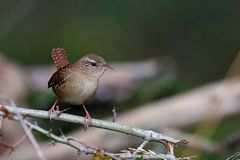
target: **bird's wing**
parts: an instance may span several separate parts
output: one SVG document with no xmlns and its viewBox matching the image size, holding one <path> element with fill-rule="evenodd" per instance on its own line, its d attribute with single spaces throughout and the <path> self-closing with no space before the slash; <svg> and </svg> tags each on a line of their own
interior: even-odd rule
<svg viewBox="0 0 240 160">
<path fill-rule="evenodd" d="M 53 50 L 52 48 L 51 56 L 52 54 L 52 58 L 57 68 L 58 69 L 59 69 L 69 64 L 66 51 L 64 50 L 66 49 L 60 48 L 54 48 Z"/>
<path fill-rule="evenodd" d="M 48 82 L 48 88 L 53 87 L 57 85 L 59 85 L 65 82 L 66 79 L 69 74 L 69 70 L 68 66 L 70 65 L 64 65 L 66 66 L 59 69 L 53 74 Z"/>
</svg>

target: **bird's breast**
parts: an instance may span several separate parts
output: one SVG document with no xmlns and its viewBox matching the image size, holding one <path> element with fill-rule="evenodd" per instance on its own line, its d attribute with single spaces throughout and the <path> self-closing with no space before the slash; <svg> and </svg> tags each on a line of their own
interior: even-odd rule
<svg viewBox="0 0 240 160">
<path fill-rule="evenodd" d="M 93 96 L 96 91 L 98 83 L 97 81 L 89 79 L 86 79 L 86 77 L 83 81 L 82 77 L 73 77 L 75 78 L 70 78 L 68 79 L 63 83 L 54 89 L 56 91 L 54 91 L 60 100 L 61 100 L 68 103 L 75 104 L 81 104 L 88 99 Z"/>
</svg>

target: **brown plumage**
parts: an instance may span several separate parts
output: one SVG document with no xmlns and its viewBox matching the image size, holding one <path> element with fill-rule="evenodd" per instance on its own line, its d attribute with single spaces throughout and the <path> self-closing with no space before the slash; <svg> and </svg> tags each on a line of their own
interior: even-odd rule
<svg viewBox="0 0 240 160">
<path fill-rule="evenodd" d="M 49 111 L 50 119 L 55 111 L 55 107 L 59 100 L 65 102 L 76 105 L 82 105 L 86 113 L 86 118 L 91 120 L 91 118 L 85 107 L 83 103 L 88 99 L 94 95 L 97 89 L 99 79 L 103 74 L 107 68 L 111 68 L 101 56 L 94 54 L 87 54 L 77 61 L 75 63 L 69 64 L 67 57 L 66 51 L 62 48 L 52 49 L 52 57 L 55 64 L 57 68 L 57 70 L 51 77 L 48 83 L 48 88 L 51 88 L 58 98 L 57 100 Z"/>
<path fill-rule="evenodd" d="M 53 61 L 55 64 L 57 68 L 58 69 L 62 67 L 67 65 L 69 63 L 68 61 L 67 54 L 65 50 L 66 49 L 60 48 L 55 48 L 57 49 L 53 48 L 51 53 Z"/>
<path fill-rule="evenodd" d="M 64 81 L 66 77 L 69 73 L 69 65 L 65 65 L 67 66 L 64 66 L 58 69 L 51 77 L 48 83 L 48 88 L 55 87 L 57 85 L 61 85 Z"/>
</svg>

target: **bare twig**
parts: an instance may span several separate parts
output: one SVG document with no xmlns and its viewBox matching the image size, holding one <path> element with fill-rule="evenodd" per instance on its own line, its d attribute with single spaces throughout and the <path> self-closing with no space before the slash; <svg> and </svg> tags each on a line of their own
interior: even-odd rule
<svg viewBox="0 0 240 160">
<path fill-rule="evenodd" d="M 135 149 L 130 149 L 127 151 L 122 152 L 124 153 L 114 153 L 108 152 L 105 150 L 90 146 L 75 140 L 76 139 L 69 138 L 63 135 L 64 134 L 60 131 L 61 132 L 61 136 L 60 137 L 54 134 L 49 132 L 49 131 L 42 128 L 36 124 L 34 124 L 24 119 L 25 120 L 22 120 L 28 127 L 37 131 L 54 140 L 55 142 L 65 144 L 75 149 L 80 153 L 94 154 L 99 153 L 106 156 L 110 157 L 115 160 L 132 159 L 140 158 L 142 157 L 147 160 L 152 159 L 156 159 L 173 160 L 177 160 L 180 158 L 175 158 L 175 156 L 171 155 L 161 154 L 157 154 L 153 152 L 148 152 L 142 149 L 141 150 Z M 14 117 L 13 119 L 17 121 L 20 121 L 18 117 Z M 133 151 L 137 151 L 138 152 L 133 152 Z"/>
<path fill-rule="evenodd" d="M 8 116 L 13 114 L 12 118 L 21 122 L 25 124 L 29 127 L 51 138 L 56 142 L 65 144 L 70 146 L 76 149 L 81 152 L 87 153 L 94 154 L 98 151 L 103 154 L 113 158 L 114 159 L 127 159 L 134 155 L 128 155 L 120 153 L 121 154 L 115 154 L 107 152 L 103 150 L 90 147 L 79 142 L 71 138 L 65 137 L 61 131 L 61 138 L 44 129 L 35 124 L 31 123 L 25 119 L 13 115 L 19 114 L 25 117 L 35 117 L 39 118 L 50 119 L 47 111 L 36 110 L 20 108 L 14 108 L 10 106 L 6 106 L 0 105 L 0 116 Z M 145 140 L 140 147 L 141 151 L 145 145 L 149 142 L 153 141 L 163 143 L 169 150 L 169 145 L 173 146 L 171 147 L 169 151 L 172 154 L 166 154 L 154 155 L 155 157 L 165 159 L 176 159 L 173 153 L 173 147 L 175 145 L 181 143 L 187 143 L 187 140 L 176 140 L 171 137 L 166 136 L 154 131 L 137 128 L 106 121 L 94 119 L 92 119 L 89 125 L 93 127 L 101 128 L 110 130 L 127 134 L 146 139 Z M 68 114 L 62 114 L 58 117 L 54 117 L 53 119 L 56 120 L 68 122 L 73 123 L 84 124 L 84 117 L 76 116 Z M 149 155 L 138 155 L 137 153 L 137 157 L 145 156 L 147 159 L 152 159 L 153 154 L 149 157 Z"/>
<path fill-rule="evenodd" d="M 112 110 L 113 115 L 112 122 L 116 122 L 117 113 L 115 105 L 114 108 Z"/>
<path fill-rule="evenodd" d="M 33 124 L 26 120 L 24 120 L 27 125 L 37 131 L 52 139 L 56 142 L 68 145 L 76 149 L 80 152 L 91 154 L 94 154 L 96 151 L 97 150 L 91 147 L 89 147 L 78 142 L 74 140 L 70 139 L 69 139 L 63 135 L 63 133 L 62 132 L 60 137 L 55 135 L 56 134 L 50 133 L 49 132 L 49 131 L 44 129 L 39 126 L 35 124 Z M 113 158 L 115 158 L 114 156 L 109 153 L 102 150 L 101 152 L 104 154 Z"/>
<path fill-rule="evenodd" d="M 235 153 L 225 160 L 238 160 L 240 156 L 240 152 L 237 152 Z"/>
<path fill-rule="evenodd" d="M 143 158 L 145 160 L 155 159 L 157 160 L 161 159 L 160 160 L 164 159 L 162 160 L 192 160 L 195 156 L 190 157 L 186 157 L 176 158 L 175 156 L 167 154 L 156 154 L 154 151 L 150 150 L 138 149 L 130 148 L 127 150 L 123 150 L 122 152 L 124 153 L 120 153 L 119 156 L 123 159 L 127 159 L 127 157 L 133 159 L 135 159 L 139 157 L 140 154 L 142 159 Z M 132 154 L 133 153 L 135 154 Z"/>
<path fill-rule="evenodd" d="M 178 137 L 178 138 L 182 137 L 187 137 L 190 143 L 188 144 L 188 148 L 198 149 L 199 150 L 209 153 L 216 153 L 217 149 L 219 149 L 218 144 L 218 143 L 212 141 L 211 139 L 205 138 L 195 135 L 187 133 L 178 129 L 171 128 L 167 127 L 164 128 L 160 130 L 164 133 L 164 134 L 169 135 L 173 137 Z"/>
<path fill-rule="evenodd" d="M 140 150 L 144 148 L 149 142 L 150 141 L 146 139 L 147 140 L 143 140 L 145 141 L 136 149 Z"/>
<path fill-rule="evenodd" d="M 92 147 L 87 147 L 89 146 L 80 143 L 76 141 L 71 138 L 68 138 L 64 136 L 61 130 L 60 129 L 61 135 L 62 136 L 58 136 L 50 132 L 49 131 L 42 128 L 35 123 L 35 124 L 32 123 L 24 119 L 25 120 L 22 120 L 17 117 L 13 117 L 14 120 L 21 122 L 21 121 L 28 126 L 28 127 L 37 131 L 52 139 L 56 142 L 68 145 L 69 146 L 76 149 L 80 152 L 88 153 L 89 154 L 93 154 L 97 151 L 100 151 L 100 149 L 96 149 Z M 111 153 L 105 152 L 104 150 L 101 150 L 101 153 L 113 158 L 118 159 Z"/>
<path fill-rule="evenodd" d="M 46 159 L 37 141 L 33 135 L 31 131 L 31 129 L 29 129 L 25 123 L 24 123 L 22 114 L 18 112 L 15 113 L 15 114 L 18 118 L 19 121 L 25 132 L 27 136 L 31 142 L 36 151 L 37 154 L 41 160 L 46 160 Z M 9 99 L 7 99 L 12 107 L 17 110 L 17 107 L 13 101 Z"/>
<path fill-rule="evenodd" d="M 185 140 L 177 140 L 175 139 L 151 130 L 146 130 L 138 128 L 111 122 L 95 119 L 91 119 L 89 126 L 110 130 L 123 133 L 134 136 L 142 138 L 147 139 L 150 141 L 153 141 L 163 143 L 167 142 L 175 144 L 179 144 L 180 143 L 184 144 L 189 143 Z M 10 106 L 6 106 L 0 105 L 0 110 L 6 110 L 11 114 L 16 114 L 17 112 L 21 114 L 25 117 L 32 117 L 45 119 L 49 119 L 49 116 L 47 111 L 37 110 L 22 108 L 19 107 L 15 109 Z M 73 115 L 63 113 L 59 116 L 58 117 L 54 117 L 53 120 L 63 121 L 73 123 L 80 124 L 84 124 L 84 117 Z M 0 114 L 4 115 L 4 111 Z"/>
</svg>

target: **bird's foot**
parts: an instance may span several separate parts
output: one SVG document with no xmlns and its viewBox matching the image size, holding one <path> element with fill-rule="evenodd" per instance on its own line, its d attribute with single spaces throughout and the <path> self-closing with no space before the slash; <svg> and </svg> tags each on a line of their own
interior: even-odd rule
<svg viewBox="0 0 240 160">
<path fill-rule="evenodd" d="M 48 112 L 50 121 L 51 123 L 52 121 L 52 119 L 57 117 L 62 113 L 58 113 L 61 111 L 59 111 L 59 107 L 57 106 L 52 107 Z"/>
<path fill-rule="evenodd" d="M 84 121 L 84 129 L 87 130 L 91 121 L 92 118 L 91 117 L 89 113 L 87 111 L 86 114 Z"/>
<path fill-rule="evenodd" d="M 58 102 L 58 99 L 57 99 L 52 106 L 48 112 L 50 121 L 51 123 L 52 118 L 57 116 L 57 111 L 59 111 L 59 107 L 57 106 Z"/>
<path fill-rule="evenodd" d="M 91 117 L 86 108 L 84 104 L 82 104 L 82 106 L 86 114 L 84 121 L 84 126 L 85 130 L 87 130 L 91 121 Z"/>
<path fill-rule="evenodd" d="M 61 111 L 60 111 L 58 106 L 54 106 L 56 107 L 50 109 L 49 111 L 49 115 L 50 121 L 51 123 L 52 118 L 54 118 L 58 117 L 64 112 L 72 108 L 70 107 L 65 109 Z"/>
</svg>

